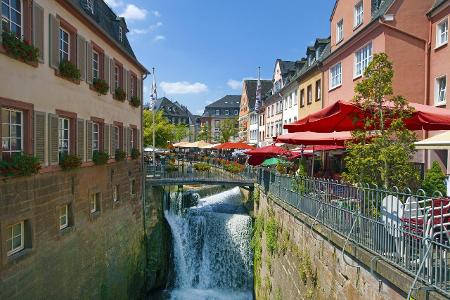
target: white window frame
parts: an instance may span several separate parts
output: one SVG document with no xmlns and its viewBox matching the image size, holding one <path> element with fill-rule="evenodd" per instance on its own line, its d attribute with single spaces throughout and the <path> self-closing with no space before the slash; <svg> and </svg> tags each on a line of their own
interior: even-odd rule
<svg viewBox="0 0 450 300">
<path fill-rule="evenodd" d="M 449 19 L 450 18 L 446 17 L 440 21 L 436 24 L 436 48 L 438 48 L 448 43 L 448 35 Z M 446 26 L 445 31 L 440 30 L 443 29 L 440 27 L 444 24 L 446 24 Z M 443 40 L 442 37 L 445 37 Z"/>
<path fill-rule="evenodd" d="M 23 130 L 24 124 L 24 115 L 23 111 L 19 110 L 12 109 L 6 108 L 2 108 L 2 114 L 5 110 L 8 114 L 9 120 L 4 120 L 1 117 L 0 130 L 6 125 L 9 129 L 9 135 L 6 137 L 6 133 L 2 132 L 1 139 L 2 145 L 2 154 L 7 152 L 11 156 L 15 153 L 22 153 L 24 148 L 24 128 Z M 12 137 L 11 132 L 13 127 L 20 127 L 20 150 L 12 150 L 11 147 L 13 138 L 15 139 L 17 145 L 17 137 Z M 11 113 L 15 114 L 20 113 L 20 123 L 12 123 Z M 4 141 L 9 141 L 9 149 L 7 150 L 3 148 Z"/>
<path fill-rule="evenodd" d="M 372 42 L 369 42 L 369 43 L 357 50 L 354 55 L 354 73 L 353 78 L 355 79 L 360 77 L 363 76 L 365 70 L 373 58 L 373 51 Z"/>
<path fill-rule="evenodd" d="M 238 115 L 239 111 L 238 113 L 238 110 L 235 110 L 234 113 L 234 115 Z"/>
<path fill-rule="evenodd" d="M 225 110 L 225 115 L 229 116 L 227 115 L 229 115 L 229 110 Z"/>
<path fill-rule="evenodd" d="M 311 84 L 307 86 L 306 93 L 307 101 L 307 105 L 311 105 L 313 102 L 313 97 L 312 84 Z"/>
<path fill-rule="evenodd" d="M 58 117 L 58 149 L 59 157 L 61 157 L 62 153 L 70 154 L 70 131 L 71 130 L 70 125 L 70 119 L 62 117 Z M 63 142 L 67 142 L 67 151 L 65 151 L 65 149 L 61 146 L 65 143 Z M 63 133 L 64 133 L 67 132 L 67 138 L 65 138 Z M 65 124 L 66 125 L 68 126 L 66 128 Z"/>
<path fill-rule="evenodd" d="M 93 0 L 86 0 L 86 6 L 89 11 L 93 14 L 94 14 L 94 5 Z"/>
<path fill-rule="evenodd" d="M 9 8 L 8 15 L 9 13 L 9 18 L 5 17 L 2 12 L 0 16 L 0 26 L 3 26 L 3 22 L 4 22 L 8 23 L 9 31 L 12 32 L 11 27 L 12 29 L 12 24 L 20 28 L 20 32 L 14 32 L 21 38 L 23 38 L 23 1 L 21 0 L 17 0 L 20 4 L 20 11 L 17 10 L 11 6 L 11 0 L 2 0 L 9 2 L 5 5 Z M 20 20 L 21 24 L 20 25 L 16 23 L 11 20 L 11 13 L 18 13 L 20 16 Z M 1 1 L 0 0 L 0 5 L 4 5 L 5 4 Z"/>
<path fill-rule="evenodd" d="M 363 25 L 364 14 L 364 10 L 363 1 L 359 1 L 354 7 L 354 29 L 355 29 L 361 25 L 362 23 Z"/>
<path fill-rule="evenodd" d="M 118 202 L 119 200 L 119 185 L 113 185 L 112 196 L 113 194 L 113 202 Z"/>
<path fill-rule="evenodd" d="M 91 196 L 90 207 L 90 211 L 91 213 L 95 213 L 99 211 L 99 209 L 98 205 L 100 204 L 101 194 L 98 192 L 94 193 L 92 193 Z M 97 199 L 97 195 L 98 195 L 100 199 Z M 99 203 L 96 202 L 98 201 Z"/>
<path fill-rule="evenodd" d="M 99 73 L 100 65 L 99 67 L 100 59 L 100 55 L 97 51 L 93 50 L 92 57 L 92 73 L 93 79 L 100 79 L 100 71 Z"/>
<path fill-rule="evenodd" d="M 330 89 L 328 90 L 331 90 L 341 86 L 342 84 L 342 66 L 341 62 L 339 62 L 331 67 L 329 71 L 329 83 Z M 339 72 L 336 72 L 337 73 L 333 75 L 333 70 L 337 70 L 336 71 L 339 69 Z"/>
<path fill-rule="evenodd" d="M 435 106 L 439 106 L 444 105 L 446 104 L 447 90 L 447 77 L 445 76 L 440 76 L 435 79 Z M 443 101 L 440 101 L 441 92 L 442 90 L 440 84 L 442 79 L 446 80 L 445 81 L 445 87 L 443 90 Z"/>
<path fill-rule="evenodd" d="M 123 42 L 123 29 L 120 25 L 119 27 L 119 41 L 122 42 Z"/>
<path fill-rule="evenodd" d="M 316 96 L 315 100 L 317 101 L 321 99 L 322 97 L 321 83 L 321 79 L 317 80 L 316 80 L 315 84 L 316 88 Z"/>
<path fill-rule="evenodd" d="M 215 110 L 215 115 L 218 116 L 220 115 L 220 110 L 215 109 L 217 110 Z"/>
<path fill-rule="evenodd" d="M 344 20 L 342 19 L 336 23 L 336 44 L 340 43 L 343 40 L 344 36 Z"/>
<path fill-rule="evenodd" d="M 24 221 L 21 221 L 14 224 L 8 226 L 7 229 L 9 235 L 6 241 L 7 245 L 10 244 L 11 249 L 7 251 L 7 256 L 10 256 L 18 252 L 23 250 L 25 248 L 24 229 Z M 19 225 L 21 226 L 20 231 L 20 235 L 14 235 L 14 229 L 13 231 L 15 225 Z M 13 242 L 16 237 L 20 237 L 20 244 L 19 246 L 14 248 L 13 246 Z"/>
<path fill-rule="evenodd" d="M 93 124 L 92 122 L 92 153 L 93 153 L 100 150 L 100 127 L 99 123 L 94 122 Z"/>
<path fill-rule="evenodd" d="M 60 61 L 70 61 L 70 54 L 71 56 L 70 49 L 70 41 L 71 35 L 70 37 L 70 32 L 61 27 L 59 29 L 59 53 Z M 63 46 L 66 44 L 67 44 L 67 52 L 65 51 Z M 65 40 L 65 36 L 67 37 L 67 41 Z M 67 59 L 65 59 L 65 56 L 67 56 Z"/>
<path fill-rule="evenodd" d="M 292 95 L 293 99 L 293 104 L 295 107 L 298 103 L 297 96 L 297 90 L 295 90 Z"/>
<path fill-rule="evenodd" d="M 60 207 L 59 224 L 59 229 L 62 230 L 68 227 L 69 223 L 68 211 L 68 205 L 63 205 L 65 206 Z M 63 219 L 65 220 L 64 223 L 61 223 Z"/>
</svg>

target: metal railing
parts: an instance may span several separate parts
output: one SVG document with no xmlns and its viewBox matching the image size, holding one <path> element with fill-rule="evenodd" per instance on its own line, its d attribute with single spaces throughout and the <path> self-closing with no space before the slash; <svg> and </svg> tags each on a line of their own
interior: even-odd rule
<svg viewBox="0 0 450 300">
<path fill-rule="evenodd" d="M 313 218 L 319 223 L 342 235 L 357 245 L 369 250 L 380 258 L 391 263 L 419 280 L 449 296 L 450 292 L 449 246 L 450 234 L 450 199 L 444 198 L 438 193 L 428 198 L 423 191 L 414 195 L 410 190 L 402 192 L 395 189 L 391 191 L 369 186 L 355 186 L 336 181 L 314 178 L 280 175 L 268 170 L 260 169 L 258 173 L 258 182 L 266 191 L 299 211 L 308 215 Z M 410 293 L 417 290 L 413 283 Z"/>
</svg>

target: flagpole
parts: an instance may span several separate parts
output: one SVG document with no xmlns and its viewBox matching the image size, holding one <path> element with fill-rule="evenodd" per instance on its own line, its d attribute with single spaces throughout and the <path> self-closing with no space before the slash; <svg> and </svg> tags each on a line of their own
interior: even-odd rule
<svg viewBox="0 0 450 300">
<path fill-rule="evenodd" d="M 153 92 L 152 90 L 153 95 L 152 114 L 152 140 L 153 144 L 152 145 L 153 149 L 153 153 L 152 158 L 154 167 L 156 167 L 155 152 L 155 114 L 156 112 L 155 107 L 157 99 L 156 81 L 155 78 L 155 69 L 154 67 L 152 68 L 153 82 L 152 86 Z"/>
<path fill-rule="evenodd" d="M 255 111 L 257 115 L 257 128 L 256 147 L 259 147 L 259 125 L 260 127 L 259 120 L 259 113 L 261 102 L 260 105 L 254 106 L 258 108 L 256 109 L 255 110 Z M 262 92 L 258 90 L 258 87 L 260 87 L 260 71 L 261 67 L 259 65 L 258 70 L 258 77 L 257 90 L 256 101 L 258 101 L 258 96 L 260 101 L 262 100 L 260 99 L 262 95 L 259 94 Z"/>
</svg>

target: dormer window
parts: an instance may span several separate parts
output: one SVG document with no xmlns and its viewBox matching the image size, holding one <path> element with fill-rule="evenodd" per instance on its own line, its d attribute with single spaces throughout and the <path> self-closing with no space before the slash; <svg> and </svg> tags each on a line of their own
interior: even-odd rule
<svg viewBox="0 0 450 300">
<path fill-rule="evenodd" d="M 119 27 L 119 41 L 122 42 L 123 40 L 123 29 L 120 25 Z"/>
<path fill-rule="evenodd" d="M 316 60 L 318 60 L 319 59 L 321 50 L 320 48 L 321 47 L 317 48 L 315 52 Z"/>
<path fill-rule="evenodd" d="M 94 13 L 94 5 L 93 1 L 95 0 L 86 0 L 86 7 L 93 15 Z"/>
</svg>

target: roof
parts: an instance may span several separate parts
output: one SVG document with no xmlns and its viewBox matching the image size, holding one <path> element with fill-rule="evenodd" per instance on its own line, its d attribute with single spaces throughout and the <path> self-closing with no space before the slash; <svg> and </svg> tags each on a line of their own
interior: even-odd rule
<svg viewBox="0 0 450 300">
<path fill-rule="evenodd" d="M 205 109 L 208 108 L 238 108 L 240 107 L 241 95 L 227 95 L 206 106 Z"/>
<path fill-rule="evenodd" d="M 255 105 L 256 97 L 257 80 L 245 80 L 244 82 L 245 84 L 246 94 L 248 98 L 249 108 L 249 110 L 253 110 Z M 261 91 L 261 95 L 265 95 L 268 91 L 272 89 L 273 85 L 272 81 L 270 80 L 261 80 L 261 87 L 262 87 Z"/>
<path fill-rule="evenodd" d="M 450 1 L 448 0 L 435 0 L 435 2 L 431 9 L 429 10 L 427 14 L 428 16 L 430 15 L 445 3 L 450 4 Z"/>
<path fill-rule="evenodd" d="M 372 16 L 372 20 L 378 19 L 379 17 L 383 16 L 395 0 L 373 0 L 371 1 L 372 5 L 371 10 Z M 340 0 L 336 0 L 335 3 L 332 13 L 330 17 L 330 22 L 333 17 L 337 6 Z M 441 0 L 436 0 L 439 1 Z"/>
<path fill-rule="evenodd" d="M 116 15 L 108 5 L 102 0 L 94 1 L 94 14 L 86 7 L 86 0 L 66 0 L 94 25 L 103 31 L 114 43 L 117 46 L 127 54 L 128 54 L 130 58 L 148 73 L 144 66 L 141 65 L 137 59 L 127 37 L 128 28 L 125 19 Z M 123 30 L 123 37 L 121 42 L 119 38 L 119 25 Z"/>
<path fill-rule="evenodd" d="M 187 107 L 181 104 L 176 101 L 172 101 L 165 97 L 163 97 L 158 99 L 155 102 L 155 110 L 158 111 L 162 110 L 163 111 L 165 115 L 176 116 L 186 117 L 193 121 L 195 116 L 191 114 Z"/>
</svg>

